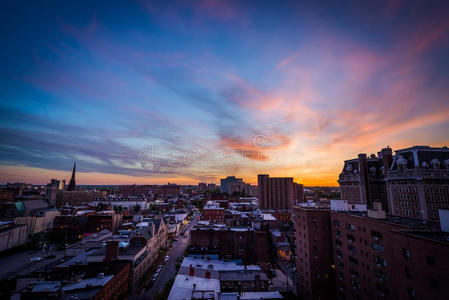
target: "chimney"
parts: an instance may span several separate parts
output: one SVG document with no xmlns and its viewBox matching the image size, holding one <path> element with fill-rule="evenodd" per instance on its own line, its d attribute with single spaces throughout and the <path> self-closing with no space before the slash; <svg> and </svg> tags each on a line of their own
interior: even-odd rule
<svg viewBox="0 0 449 300">
<path fill-rule="evenodd" d="M 386 172 L 390 169 L 393 158 L 392 160 L 392 149 L 387 146 L 387 148 L 384 148 L 380 151 L 382 151 L 382 158 L 384 169 L 384 175 L 386 175 Z"/>
<path fill-rule="evenodd" d="M 193 264 L 190 264 L 189 271 L 189 276 L 194 276 L 195 274 L 195 270 L 193 266 L 191 265 Z"/>
<path fill-rule="evenodd" d="M 261 287 L 261 285 L 260 274 L 256 274 L 255 277 L 255 286 L 257 291 L 259 291 Z"/>
<path fill-rule="evenodd" d="M 371 208 L 372 202 L 371 204 L 371 199 L 369 199 L 370 194 L 369 193 L 368 169 L 367 158 L 366 160 L 367 155 L 362 153 L 358 155 L 359 174 L 360 178 L 361 188 L 360 193 L 361 191 L 361 204 L 366 204 L 368 208 Z"/>
<path fill-rule="evenodd" d="M 107 241 L 105 253 L 105 257 L 104 261 L 107 262 L 115 260 L 117 260 L 119 248 L 119 241 L 111 240 L 112 241 Z"/>
<path fill-rule="evenodd" d="M 206 271 L 205 279 L 206 277 L 206 279 L 210 279 L 211 278 L 211 274 L 210 271 Z"/>
</svg>

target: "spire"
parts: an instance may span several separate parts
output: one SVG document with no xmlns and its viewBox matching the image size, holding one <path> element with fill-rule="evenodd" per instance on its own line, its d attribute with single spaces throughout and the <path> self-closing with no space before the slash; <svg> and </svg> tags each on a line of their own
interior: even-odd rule
<svg viewBox="0 0 449 300">
<path fill-rule="evenodd" d="M 67 191 L 75 191 L 75 187 L 76 183 L 75 178 L 76 166 L 76 162 L 75 160 L 73 168 L 72 175 L 69 185 L 67 189 Z"/>
</svg>

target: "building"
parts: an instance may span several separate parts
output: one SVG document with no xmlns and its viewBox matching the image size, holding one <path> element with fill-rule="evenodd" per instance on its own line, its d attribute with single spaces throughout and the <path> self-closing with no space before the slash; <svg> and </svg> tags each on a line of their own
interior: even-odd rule
<svg viewBox="0 0 449 300">
<path fill-rule="evenodd" d="M 20 299 L 91 299 L 96 300 L 123 299 L 127 294 L 129 288 L 130 268 L 130 263 L 123 261 L 113 261 L 109 262 L 104 262 L 85 264 L 75 263 L 70 265 L 66 264 L 64 267 L 57 266 L 51 269 L 51 271 L 43 273 L 45 280 L 35 280 L 23 290 L 20 295 Z M 61 294 L 61 298 L 56 296 Z"/>
<path fill-rule="evenodd" d="M 85 205 L 91 202 L 96 198 L 104 198 L 108 192 L 105 191 L 58 191 L 56 195 L 56 207 L 59 208 L 66 205 L 71 206 L 80 206 Z"/>
<path fill-rule="evenodd" d="M 236 191 L 236 185 L 239 186 L 241 186 L 245 184 L 242 178 L 237 178 L 234 176 L 229 176 L 225 178 L 220 180 L 220 184 L 221 192 L 223 193 L 232 194 L 230 191 L 230 185 L 233 184 L 234 184 L 233 192 Z"/>
<path fill-rule="evenodd" d="M 335 279 L 333 265 L 334 263 L 332 249 L 333 249 L 330 222 L 330 210 L 327 208 L 303 206 L 293 206 L 295 236 L 297 287 L 297 294 L 300 299 L 333 299 L 335 296 Z"/>
<path fill-rule="evenodd" d="M 337 294 L 340 299 L 396 299 L 443 299 L 448 290 L 449 276 L 447 272 L 449 247 L 449 234 L 438 231 L 438 227 L 436 223 L 423 222 L 417 219 L 388 216 L 381 212 L 380 204 L 375 210 L 368 210 L 368 214 L 357 212 L 341 212 L 331 211 L 332 233 L 332 239 L 334 243 L 334 250 Z"/>
<path fill-rule="evenodd" d="M 427 220 L 438 221 L 438 209 L 449 209 L 449 149 L 445 147 L 440 148 L 424 146 L 416 146 L 395 151 L 395 156 L 391 166 L 385 178 L 388 195 L 388 207 L 393 215 L 416 218 Z"/>
<path fill-rule="evenodd" d="M 96 262 L 122 260 L 131 262 L 131 270 L 130 287 L 133 292 L 137 291 L 145 281 L 145 277 L 151 267 L 159 256 L 160 250 L 167 247 L 167 241 L 168 229 L 163 218 L 143 218 L 142 222 L 135 223 L 135 230 L 129 230 L 119 231 L 122 236 L 118 239 L 114 237 L 113 239 L 106 242 L 106 247 L 102 247 L 87 255 L 87 262 Z"/>
<path fill-rule="evenodd" d="M 444 299 L 449 293 L 449 276 L 448 272 L 449 260 L 449 232 L 443 232 L 427 231 L 408 229 L 410 230 L 393 230 L 392 240 L 387 242 L 393 249 L 393 264 L 392 268 L 396 285 L 394 292 L 398 299 Z"/>
<path fill-rule="evenodd" d="M 268 260 L 268 249 L 267 232 L 254 230 L 247 227 L 239 227 L 207 225 L 205 226 L 196 226 L 191 231 L 188 252 L 192 254 L 199 254 L 210 253 L 219 254 L 222 259 L 236 259 L 247 265 L 252 264 L 258 264 L 264 268 L 267 264 Z"/>
<path fill-rule="evenodd" d="M 264 210 L 272 209 L 277 210 L 287 210 L 294 206 L 298 200 L 298 196 L 301 195 L 300 188 L 297 183 L 293 183 L 293 178 L 285 177 L 269 177 L 269 175 L 263 174 L 258 174 L 258 181 L 259 207 Z"/>
<path fill-rule="evenodd" d="M 0 222 L 0 252 L 9 249 L 25 244 L 28 238 L 27 230 L 28 231 L 27 225 L 16 225 L 12 222 Z"/>
<path fill-rule="evenodd" d="M 207 184 L 207 190 L 210 191 L 215 191 L 217 189 L 216 184 L 212 183 L 208 183 L 210 184 Z"/>
<path fill-rule="evenodd" d="M 120 207 L 127 210 L 132 210 L 134 211 L 137 206 L 141 210 L 146 210 L 150 208 L 150 203 L 148 202 L 146 197 L 134 196 L 120 196 L 110 195 L 107 197 L 99 197 L 92 200 L 89 204 L 96 207 L 99 203 L 109 206 L 113 209 Z"/>
<path fill-rule="evenodd" d="M 207 190 L 207 183 L 203 182 L 200 182 L 198 185 L 198 190 L 199 192 L 203 192 Z"/>
<path fill-rule="evenodd" d="M 201 217 L 204 220 L 210 221 L 212 223 L 224 223 L 225 215 L 225 209 L 219 205 L 221 204 L 219 203 L 214 202 L 210 201 L 209 200 L 201 211 L 202 212 Z"/>
<path fill-rule="evenodd" d="M 121 224 L 122 216 L 121 214 L 117 214 L 113 211 L 105 212 L 98 212 L 94 215 L 88 216 L 87 230 L 89 233 L 102 231 L 102 230 L 106 229 L 112 232 L 112 233 L 116 233 L 119 228 Z"/>
<path fill-rule="evenodd" d="M 368 159 L 365 154 L 359 154 L 358 158 L 346 161 L 338 180 L 341 190 L 341 199 L 347 200 L 349 204 L 363 204 L 372 209 L 376 202 L 382 203 L 383 210 L 393 215 L 434 221 L 438 221 L 438 209 L 449 209 L 449 149 L 445 147 L 414 146 L 406 149 L 397 150 L 393 159 L 391 148 L 384 148 L 377 156 L 371 155 Z"/>
<path fill-rule="evenodd" d="M 122 185 L 119 186 L 119 194 L 122 196 L 144 196 L 150 194 L 176 195 L 181 194 L 181 186 L 176 184 L 172 184 L 168 183 L 167 185 Z"/>
<path fill-rule="evenodd" d="M 169 300 L 188 299 L 227 299 L 231 300 L 246 299 L 281 299 L 283 298 L 279 292 L 272 292 L 268 291 L 268 278 L 262 271 L 259 266 L 249 266 L 239 265 L 234 262 L 228 262 L 210 259 L 199 259 L 186 256 L 181 264 L 180 268 L 168 297 Z"/>
<path fill-rule="evenodd" d="M 381 202 L 384 210 L 388 211 L 388 206 L 387 193 L 385 181 L 385 175 L 392 163 L 392 149 L 388 147 L 383 149 L 379 152 L 377 158 L 374 154 L 367 158 L 366 154 L 359 154 L 357 158 L 345 161 L 343 169 L 339 176 L 339 183 L 341 191 L 341 199 L 347 200 L 349 204 L 363 204 L 370 208 L 372 207 L 372 202 Z"/>
</svg>

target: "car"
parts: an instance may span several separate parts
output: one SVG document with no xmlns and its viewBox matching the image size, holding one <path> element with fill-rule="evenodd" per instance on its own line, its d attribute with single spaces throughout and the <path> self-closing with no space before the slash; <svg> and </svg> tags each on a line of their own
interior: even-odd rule
<svg viewBox="0 0 449 300">
<path fill-rule="evenodd" d="M 167 262 L 169 260 L 169 256 L 168 255 L 164 257 L 164 262 Z"/>
<path fill-rule="evenodd" d="M 162 271 L 163 266 L 161 265 L 160 264 L 156 270 L 156 273 L 160 273 L 161 269 Z"/>
<path fill-rule="evenodd" d="M 31 259 L 30 257 L 30 262 L 35 262 L 40 261 L 43 259 L 40 257 L 32 257 Z"/>
</svg>

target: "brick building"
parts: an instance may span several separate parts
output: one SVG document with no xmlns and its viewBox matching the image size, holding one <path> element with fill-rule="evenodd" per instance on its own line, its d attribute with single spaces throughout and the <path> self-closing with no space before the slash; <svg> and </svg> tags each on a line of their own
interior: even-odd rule
<svg viewBox="0 0 449 300">
<path fill-rule="evenodd" d="M 296 202 L 303 201 L 303 195 L 301 200 L 300 198 L 303 193 L 302 185 L 293 182 L 293 178 L 285 177 L 269 177 L 269 175 L 263 174 L 258 174 L 258 184 L 259 206 L 262 210 L 272 209 L 276 210 L 291 209 L 292 206 L 296 205 Z"/>
<path fill-rule="evenodd" d="M 205 252 L 218 253 L 223 259 L 241 259 L 243 264 L 258 264 L 265 268 L 268 260 L 268 254 L 267 231 L 257 231 L 244 227 L 225 227 L 203 226 L 196 226 L 191 232 L 189 251 L 193 253 L 197 252 L 204 254 Z"/>
<path fill-rule="evenodd" d="M 332 240 L 330 225 L 330 212 L 328 208 L 310 207 L 303 207 L 293 206 L 295 237 L 297 284 L 297 295 L 302 299 L 332 299 L 335 295 L 335 280 L 333 267 Z"/>
<path fill-rule="evenodd" d="M 449 263 L 447 256 L 449 252 L 449 243 L 446 239 L 449 235 L 435 231 L 431 231 L 433 224 L 423 224 L 420 220 L 398 217 L 370 218 L 363 214 L 338 212 L 331 212 L 337 292 L 339 299 L 422 299 L 428 297 L 432 299 L 442 299 L 442 295 L 447 294 L 448 280 L 447 267 Z M 412 233 L 420 229 L 419 233 Z M 435 235 L 441 238 L 433 238 Z M 414 231 L 410 232 L 411 227 Z"/>
<path fill-rule="evenodd" d="M 204 207 L 201 212 L 202 212 L 201 218 L 204 220 L 210 221 L 212 223 L 224 223 L 225 215 L 225 209 L 218 203 L 210 201 L 208 201 Z"/>
</svg>

